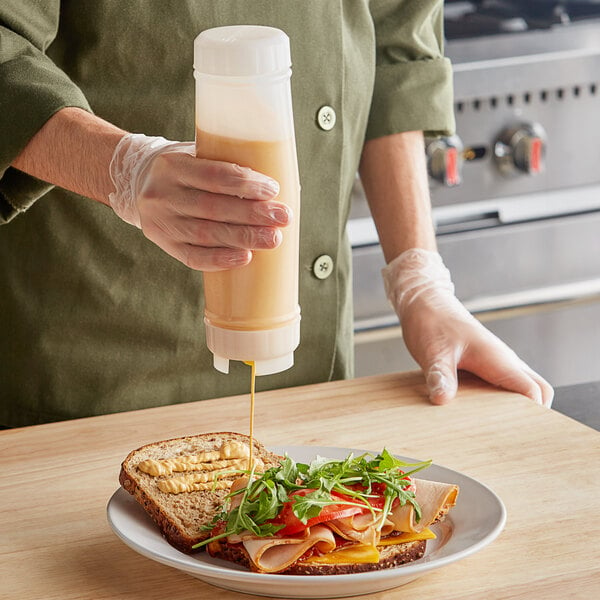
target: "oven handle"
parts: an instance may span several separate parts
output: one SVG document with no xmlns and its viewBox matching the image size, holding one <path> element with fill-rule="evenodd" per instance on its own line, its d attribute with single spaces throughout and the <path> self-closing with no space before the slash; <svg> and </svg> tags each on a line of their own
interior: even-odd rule
<svg viewBox="0 0 600 600">
<path fill-rule="evenodd" d="M 513 292 L 479 297 L 462 301 L 464 306 L 473 314 L 483 321 L 501 317 L 504 311 L 511 312 L 517 311 L 530 312 L 553 308 L 559 305 L 596 301 L 600 300 L 600 278 Z M 398 320 L 395 314 L 391 312 L 388 314 L 365 319 L 355 320 L 355 332 L 359 333 L 398 327 Z"/>
<path fill-rule="evenodd" d="M 466 308 L 474 314 L 484 313 L 492 311 L 525 308 L 532 306 L 548 305 L 566 302 L 577 302 L 600 297 L 600 278 L 567 283 L 490 296 L 483 296 L 463 301 Z"/>
</svg>

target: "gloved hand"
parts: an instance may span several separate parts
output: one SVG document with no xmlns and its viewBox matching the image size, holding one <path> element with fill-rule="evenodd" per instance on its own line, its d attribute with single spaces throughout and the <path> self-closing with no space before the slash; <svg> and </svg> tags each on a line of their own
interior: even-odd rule
<svg viewBox="0 0 600 600">
<path fill-rule="evenodd" d="M 522 394 L 549 408 L 553 398 L 553 388 L 540 376 L 527 366 L 508 346 L 495 336 L 470 314 L 455 296 L 450 274 L 438 253 L 420 249 L 412 249 L 404 252 L 389 263 L 382 271 L 387 296 L 399 317 L 406 346 L 424 372 L 431 402 L 435 404 L 443 404 L 454 398 L 457 390 L 457 369 L 466 370 L 499 387 Z"/>
<path fill-rule="evenodd" d="M 252 259 L 252 250 L 276 248 L 283 237 L 279 228 L 287 225 L 292 217 L 289 207 L 273 200 L 280 190 L 277 181 L 255 171 L 231 163 L 196 159 L 194 143 L 171 142 L 161 137 L 150 137 L 140 134 L 127 134 L 120 141 L 114 151 L 110 166 L 110 176 L 116 190 L 109 195 L 110 206 L 121 219 L 141 229 L 146 236 L 169 254 L 191 268 L 206 271 L 222 270 L 246 264 Z"/>
</svg>

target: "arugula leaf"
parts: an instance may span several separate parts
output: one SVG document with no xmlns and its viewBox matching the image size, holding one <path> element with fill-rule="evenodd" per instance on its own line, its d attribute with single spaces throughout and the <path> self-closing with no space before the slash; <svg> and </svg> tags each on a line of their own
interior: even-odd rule
<svg viewBox="0 0 600 600">
<path fill-rule="evenodd" d="M 431 461 L 407 463 L 396 458 L 385 447 L 381 453 L 374 456 L 368 453 L 356 457 L 352 454 L 341 460 L 328 459 L 319 456 L 309 464 L 297 463 L 286 454 L 279 466 L 270 468 L 256 479 L 253 472 L 249 474 L 250 485 L 228 495 L 228 499 L 241 495 L 239 505 L 228 513 L 227 506 L 204 529 L 214 529 L 216 525 L 224 524 L 223 531 L 193 547 L 197 548 L 213 540 L 247 531 L 259 537 L 273 536 L 286 525 L 273 523 L 285 504 L 293 500 L 291 507 L 297 518 L 303 523 L 319 515 L 324 506 L 340 504 L 340 499 L 332 496 L 332 492 L 342 493 L 354 500 L 343 504 L 355 504 L 382 515 L 381 524 L 390 512 L 396 498 L 402 506 L 408 502 L 414 507 L 417 520 L 421 519 L 421 511 L 413 492 L 408 489 L 411 483 L 408 477 L 430 465 Z M 375 508 L 369 500 L 380 496 L 383 487 L 384 508 Z M 312 489 L 308 494 L 290 496 L 295 490 Z M 374 484 L 379 484 L 379 494 L 374 491 Z"/>
</svg>

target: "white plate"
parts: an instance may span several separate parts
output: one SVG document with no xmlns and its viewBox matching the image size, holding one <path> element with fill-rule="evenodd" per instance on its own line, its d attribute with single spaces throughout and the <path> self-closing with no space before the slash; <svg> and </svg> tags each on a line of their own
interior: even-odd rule
<svg viewBox="0 0 600 600">
<path fill-rule="evenodd" d="M 460 491 L 457 503 L 443 522 L 433 527 L 438 539 L 428 541 L 426 554 L 423 558 L 403 566 L 359 574 L 319 576 L 299 576 L 248 572 L 232 563 L 211 558 L 204 552 L 188 556 L 170 546 L 162 537 L 158 529 L 139 504 L 122 488 L 117 490 L 108 503 L 107 512 L 109 524 L 123 542 L 142 555 L 163 564 L 176 568 L 215 586 L 240 592 L 266 596 L 293 598 L 332 598 L 353 596 L 377 592 L 403 585 L 433 570 L 473 554 L 492 542 L 502 531 L 506 518 L 505 508 L 501 500 L 489 488 L 473 479 L 455 471 L 436 465 L 432 465 L 427 469 L 419 473 L 419 477 L 436 481 L 459 484 Z M 270 448 L 279 455 L 287 452 L 295 461 L 308 463 L 318 455 L 330 458 L 345 458 L 349 453 L 362 454 L 364 450 L 324 447 L 289 447 Z M 409 462 L 418 462 L 413 459 L 398 457 Z"/>
</svg>

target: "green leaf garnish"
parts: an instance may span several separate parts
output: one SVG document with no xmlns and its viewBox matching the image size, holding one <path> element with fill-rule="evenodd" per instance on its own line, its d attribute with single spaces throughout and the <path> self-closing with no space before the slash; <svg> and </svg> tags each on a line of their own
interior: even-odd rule
<svg viewBox="0 0 600 600">
<path fill-rule="evenodd" d="M 383 514 L 382 525 L 397 498 L 401 506 L 408 502 L 413 505 L 417 521 L 421 519 L 421 510 L 412 491 L 408 491 L 409 482 L 406 478 L 429 466 L 431 461 L 407 463 L 396 458 L 385 449 L 380 454 L 374 455 L 367 453 L 356 457 L 352 454 L 340 461 L 318 457 L 309 464 L 297 463 L 286 454 L 279 466 L 270 468 L 255 480 L 253 472 L 249 473 L 250 485 L 228 495 L 228 500 L 241 495 L 239 505 L 229 512 L 226 507 L 203 530 L 213 530 L 219 523 L 223 528 L 218 534 L 193 546 L 197 548 L 216 540 L 233 534 L 249 532 L 258 537 L 274 536 L 285 525 L 272 522 L 279 514 L 286 503 L 290 502 L 290 493 L 302 489 L 313 489 L 310 493 L 292 496 L 292 509 L 297 518 L 304 524 L 319 515 L 324 506 L 339 504 L 353 504 L 369 510 L 373 513 Z M 375 484 L 380 491 L 383 487 L 384 504 L 382 508 L 373 507 L 369 501 L 378 496 L 374 489 Z M 332 491 L 349 496 L 350 501 L 332 497 Z"/>
</svg>

